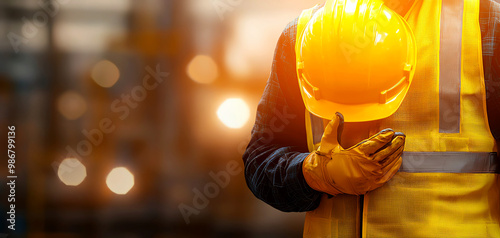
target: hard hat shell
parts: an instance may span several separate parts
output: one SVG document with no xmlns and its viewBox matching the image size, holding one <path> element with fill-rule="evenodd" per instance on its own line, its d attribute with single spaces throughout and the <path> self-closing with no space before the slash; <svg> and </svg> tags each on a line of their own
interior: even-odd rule
<svg viewBox="0 0 500 238">
<path fill-rule="evenodd" d="M 416 64 L 416 47 L 415 38 L 408 24 L 401 16 L 390 9 L 380 0 L 327 0 L 324 7 L 319 9 L 311 18 L 300 33 L 298 32 L 296 45 L 297 63 L 297 72 L 301 94 L 305 105 L 308 111 L 321 118 L 330 119 L 334 117 L 336 112 L 341 112 L 344 116 L 346 122 L 356 122 L 378 120 L 392 115 L 400 106 L 411 84 Z"/>
</svg>

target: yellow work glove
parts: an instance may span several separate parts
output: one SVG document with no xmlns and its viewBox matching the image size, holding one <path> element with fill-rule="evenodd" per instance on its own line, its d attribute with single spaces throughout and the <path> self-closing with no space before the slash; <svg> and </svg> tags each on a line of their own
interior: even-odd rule
<svg viewBox="0 0 500 238">
<path fill-rule="evenodd" d="M 317 151 L 311 153 L 303 162 L 302 170 L 306 181 L 309 186 L 315 190 L 334 195 L 343 193 L 348 194 L 360 195 L 380 187 L 390 179 L 398 170 L 402 162 L 401 155 L 404 149 L 405 135 L 401 133 L 396 133 L 391 129 L 386 129 L 381 131 L 368 139 L 362 141 L 348 149 L 343 149 L 339 142 L 341 137 L 343 126 L 343 117 L 341 113 L 336 113 L 336 117 L 327 125 L 321 140 L 320 146 Z"/>
</svg>

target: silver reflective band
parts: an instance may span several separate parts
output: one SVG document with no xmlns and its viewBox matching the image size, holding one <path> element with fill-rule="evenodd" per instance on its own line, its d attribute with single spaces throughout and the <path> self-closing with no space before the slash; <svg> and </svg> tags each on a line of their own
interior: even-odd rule
<svg viewBox="0 0 500 238">
<path fill-rule="evenodd" d="M 439 133 L 460 133 L 460 119 L 461 69 L 462 26 L 463 10 L 464 4 L 463 0 L 443 0 L 441 11 L 440 34 L 439 67 Z"/>
<path fill-rule="evenodd" d="M 404 152 L 402 156 L 403 160 L 402 164 L 398 172 L 427 173 L 499 173 L 500 169 L 497 153 L 493 152 L 492 153 L 484 152 Z"/>
<path fill-rule="evenodd" d="M 323 119 L 312 114 L 313 113 L 308 112 L 310 116 L 311 123 L 311 127 L 313 139 L 313 144 L 316 144 L 321 142 L 322 136 L 324 132 Z"/>
</svg>

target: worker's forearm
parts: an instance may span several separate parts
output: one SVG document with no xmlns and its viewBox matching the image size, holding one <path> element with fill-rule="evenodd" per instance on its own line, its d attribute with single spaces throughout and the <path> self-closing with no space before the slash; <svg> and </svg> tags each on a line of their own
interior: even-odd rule
<svg viewBox="0 0 500 238">
<path fill-rule="evenodd" d="M 308 153 L 293 152 L 293 147 L 283 147 L 279 148 L 275 145 L 267 145 L 262 142 L 263 137 L 253 137 L 246 152 L 243 157 L 245 165 L 245 175 L 248 186 L 255 196 L 270 205 L 282 211 L 293 212 L 309 211 L 315 209 L 319 204 L 321 193 L 310 188 L 307 184 L 302 173 L 302 163 L 305 157 L 307 157 Z"/>
</svg>

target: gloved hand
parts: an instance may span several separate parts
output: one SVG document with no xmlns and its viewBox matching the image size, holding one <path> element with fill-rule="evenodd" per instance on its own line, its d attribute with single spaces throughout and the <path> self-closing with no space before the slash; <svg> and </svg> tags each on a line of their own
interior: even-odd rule
<svg viewBox="0 0 500 238">
<path fill-rule="evenodd" d="M 348 149 L 343 149 L 339 143 L 342 132 L 344 120 L 342 114 L 337 112 L 335 117 L 327 126 L 322 137 L 320 145 L 317 151 L 313 152 L 304 160 L 302 169 L 305 179 L 309 186 L 315 190 L 334 195 L 342 193 L 349 194 L 360 195 L 380 187 L 390 179 L 398 170 L 402 162 L 401 155 L 404 149 L 405 135 L 401 133 L 396 133 L 391 129 L 385 129 L 368 139 L 362 141 Z"/>
</svg>

